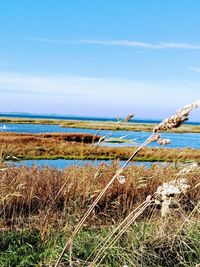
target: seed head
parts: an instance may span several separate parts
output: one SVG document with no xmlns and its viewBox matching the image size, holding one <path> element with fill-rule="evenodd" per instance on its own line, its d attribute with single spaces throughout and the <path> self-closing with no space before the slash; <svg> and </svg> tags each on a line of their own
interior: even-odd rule
<svg viewBox="0 0 200 267">
<path fill-rule="evenodd" d="M 157 126 L 153 130 L 155 133 L 160 131 L 172 129 L 173 128 L 177 128 L 181 126 L 184 122 L 188 120 L 189 116 L 189 113 L 195 108 L 199 107 L 200 103 L 198 101 L 197 103 L 193 103 L 182 108 L 176 111 L 175 115 L 170 117 L 166 119 Z"/>
<path fill-rule="evenodd" d="M 161 138 L 160 134 L 155 134 L 151 137 L 150 142 L 156 142 Z"/>
<path fill-rule="evenodd" d="M 128 115 L 124 120 L 125 123 L 129 122 L 135 115 L 135 113 Z"/>
<path fill-rule="evenodd" d="M 167 145 L 171 143 L 172 142 L 171 139 L 169 139 L 159 138 L 157 141 L 158 144 L 161 145 Z"/>
</svg>

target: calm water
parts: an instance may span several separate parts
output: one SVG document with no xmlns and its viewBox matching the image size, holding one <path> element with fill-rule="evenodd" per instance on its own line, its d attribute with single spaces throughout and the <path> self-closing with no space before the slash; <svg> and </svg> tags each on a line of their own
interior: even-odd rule
<svg viewBox="0 0 200 267">
<path fill-rule="evenodd" d="M 59 159 L 55 160 L 26 160 L 15 163 L 10 163 L 13 165 L 17 166 L 17 167 L 25 165 L 29 167 L 34 166 L 39 166 L 42 168 L 46 166 L 51 167 L 59 168 L 60 169 L 64 169 L 71 166 L 76 165 L 82 166 L 85 164 L 90 164 L 94 166 L 98 166 L 103 163 L 109 165 L 109 166 L 112 165 L 113 161 L 111 160 L 83 160 L 85 161 L 79 160 L 70 160 Z M 153 166 L 151 165 L 153 164 L 159 164 L 165 166 L 171 163 L 159 162 L 130 162 L 128 166 L 133 165 L 141 166 L 141 165 L 149 167 Z M 120 165 L 122 166 L 125 162 L 126 161 L 120 161 Z"/>
<path fill-rule="evenodd" d="M 96 134 L 98 131 L 90 129 L 70 128 L 63 128 L 58 125 L 46 125 L 24 124 L 6 124 L 0 123 L 0 131 L 3 132 L 29 133 L 41 133 L 60 132 L 71 133 L 69 132 L 78 133 L 87 133 Z M 169 138 L 172 140 L 172 144 L 164 147 L 173 148 L 182 148 L 189 147 L 199 149 L 200 147 L 200 133 L 186 133 L 182 134 L 168 133 L 163 133 L 162 136 L 164 138 Z M 145 132 L 118 131 L 114 132 L 107 130 L 102 130 L 97 134 L 103 136 L 107 136 L 107 138 L 112 138 L 110 137 L 116 138 L 123 137 L 129 140 L 133 139 L 133 144 L 127 143 L 116 144 L 110 143 L 102 143 L 102 145 L 111 146 L 123 146 L 138 145 L 142 143 L 151 133 Z M 155 142 L 149 146 L 159 146 Z"/>
</svg>

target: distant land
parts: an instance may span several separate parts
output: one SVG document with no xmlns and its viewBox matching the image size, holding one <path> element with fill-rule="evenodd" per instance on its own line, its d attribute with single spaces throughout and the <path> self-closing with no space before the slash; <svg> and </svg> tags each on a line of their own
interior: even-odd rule
<svg viewBox="0 0 200 267">
<path fill-rule="evenodd" d="M 51 119 L 66 120 L 70 120 L 89 121 L 103 121 L 103 122 L 108 121 L 112 121 L 113 122 L 118 120 L 116 119 L 121 119 L 123 120 L 125 118 L 120 118 L 116 116 L 115 118 L 113 117 L 88 116 L 68 115 L 48 114 L 39 114 L 20 112 L 0 112 L 0 117 L 15 118 L 21 118 L 40 119 Z M 150 119 L 146 118 L 142 119 L 138 118 L 134 118 L 129 122 L 136 123 L 159 123 L 162 121 L 158 119 Z M 188 121 L 190 122 L 186 122 L 186 124 L 191 125 L 200 125 L 200 122 L 196 122 Z"/>
</svg>

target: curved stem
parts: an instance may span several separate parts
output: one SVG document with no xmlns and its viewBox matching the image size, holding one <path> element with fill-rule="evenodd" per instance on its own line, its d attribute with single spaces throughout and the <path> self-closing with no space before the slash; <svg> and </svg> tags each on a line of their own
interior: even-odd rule
<svg viewBox="0 0 200 267">
<path fill-rule="evenodd" d="M 88 217 L 91 213 L 99 201 L 105 193 L 115 180 L 122 172 L 129 162 L 135 157 L 138 152 L 148 144 L 150 143 L 152 139 L 156 134 L 157 133 L 152 133 L 150 137 L 143 142 L 133 153 L 129 158 L 123 165 L 116 173 L 103 189 L 94 201 L 86 212 L 82 219 L 80 221 L 75 228 L 74 231 L 66 243 L 55 265 L 55 267 L 59 267 L 58 266 L 66 250 L 69 249 L 70 246 L 73 241 L 74 238 L 78 232 L 81 228 L 83 224 Z"/>
</svg>

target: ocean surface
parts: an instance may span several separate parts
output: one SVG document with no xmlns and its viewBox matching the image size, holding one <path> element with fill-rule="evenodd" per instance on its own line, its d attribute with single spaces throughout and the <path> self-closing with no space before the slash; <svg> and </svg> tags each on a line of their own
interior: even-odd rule
<svg viewBox="0 0 200 267">
<path fill-rule="evenodd" d="M 104 146 L 135 146 L 139 145 L 145 141 L 149 137 L 151 133 L 149 132 L 142 132 L 120 131 L 115 131 L 115 132 L 107 130 L 101 130 L 97 132 L 97 130 L 90 129 L 72 128 L 63 128 L 58 125 L 48 125 L 26 124 L 6 124 L 0 123 L 0 132 L 5 132 L 28 133 L 49 133 L 53 132 L 72 133 L 85 133 L 96 134 L 103 136 L 108 139 L 111 138 L 120 138 L 124 139 L 129 140 L 129 142 L 117 144 L 118 143 L 112 143 L 102 142 L 101 145 Z M 162 133 L 162 137 L 171 139 L 172 143 L 164 147 L 173 148 L 184 148 L 188 147 L 198 149 L 200 148 L 200 133 Z M 161 147 L 157 143 L 153 143 L 148 146 L 155 147 Z"/>
</svg>

